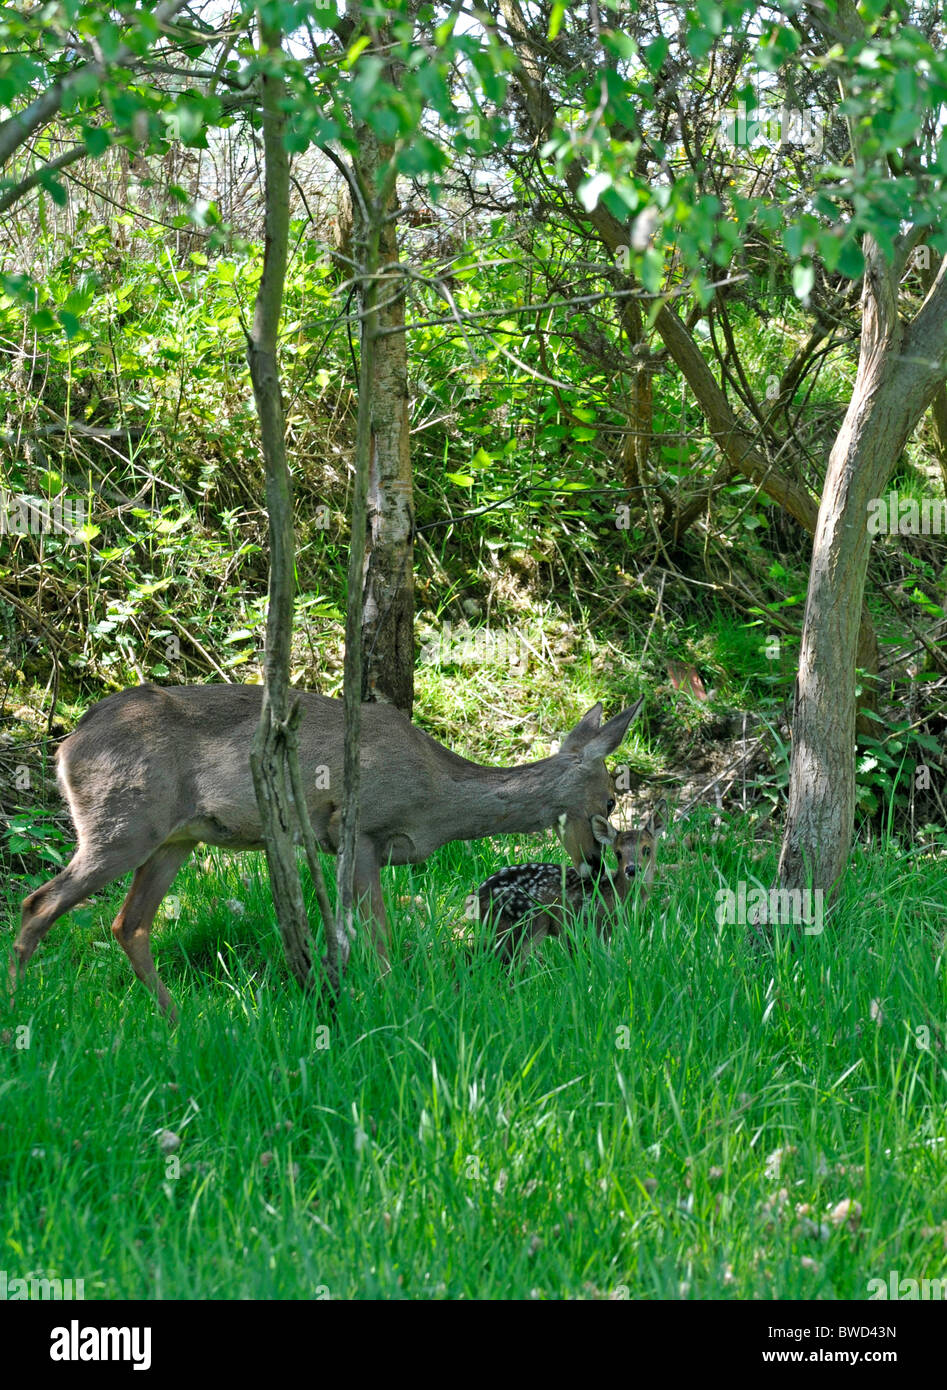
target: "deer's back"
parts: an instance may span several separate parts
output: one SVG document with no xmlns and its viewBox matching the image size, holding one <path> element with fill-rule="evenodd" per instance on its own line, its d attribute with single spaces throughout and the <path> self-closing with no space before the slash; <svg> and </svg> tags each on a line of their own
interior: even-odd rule
<svg viewBox="0 0 947 1390">
<path fill-rule="evenodd" d="M 260 826 L 248 759 L 261 712 L 262 686 L 216 685 L 166 687 L 143 685 L 106 697 L 87 712 L 58 750 L 57 773 L 77 824 L 120 820 L 129 814 L 148 815 L 156 833 L 169 835 L 179 827 L 194 830 L 209 843 L 250 846 L 259 842 Z M 430 795 L 439 772 L 467 762 L 438 745 L 391 705 L 362 705 L 361 758 L 363 828 L 370 833 L 377 818 L 383 825 Z M 300 699 L 299 754 L 317 832 L 324 832 L 330 814 L 341 802 L 344 743 L 343 702 L 310 692 L 290 692 Z"/>
</svg>

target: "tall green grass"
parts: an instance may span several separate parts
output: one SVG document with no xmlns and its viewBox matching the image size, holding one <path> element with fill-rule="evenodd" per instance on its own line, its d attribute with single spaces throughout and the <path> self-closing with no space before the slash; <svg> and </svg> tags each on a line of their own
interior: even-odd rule
<svg viewBox="0 0 947 1390">
<path fill-rule="evenodd" d="M 947 1241 L 947 989 L 944 978 L 947 872 L 943 861 L 888 846 L 856 854 L 843 893 L 822 934 L 761 949 L 742 926 L 717 925 L 715 891 L 742 879 L 771 882 L 776 848 L 757 849 L 742 824 L 719 833 L 698 819 L 684 842 L 668 840 L 650 904 L 618 925 L 608 948 L 578 927 L 573 951 L 554 940 L 517 976 L 459 938 L 467 894 L 516 847 L 449 845 L 422 870 L 394 870 L 385 879 L 393 927 L 393 972 L 380 984 L 368 944 L 358 943 L 336 1014 L 286 978 L 264 879 L 256 856 L 189 867 L 175 886 L 181 914 L 155 927 L 158 966 L 183 1015 L 170 1034 L 107 931 L 119 894 L 57 924 L 35 956 L 15 1001 L 0 1010 L 0 1265 L 8 1274 L 84 1279 L 86 1298 L 866 1298 L 869 1278 L 941 1276 Z"/>
</svg>

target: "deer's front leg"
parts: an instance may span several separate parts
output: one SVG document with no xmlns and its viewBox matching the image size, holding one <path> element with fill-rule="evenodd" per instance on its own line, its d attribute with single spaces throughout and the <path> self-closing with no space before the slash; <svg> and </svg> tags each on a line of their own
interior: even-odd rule
<svg viewBox="0 0 947 1390">
<path fill-rule="evenodd" d="M 381 887 L 379 858 L 376 846 L 370 839 L 360 837 L 356 847 L 355 880 L 356 911 L 363 917 L 368 917 L 373 940 L 383 974 L 389 973 L 390 965 L 388 950 L 388 928 Z"/>
</svg>

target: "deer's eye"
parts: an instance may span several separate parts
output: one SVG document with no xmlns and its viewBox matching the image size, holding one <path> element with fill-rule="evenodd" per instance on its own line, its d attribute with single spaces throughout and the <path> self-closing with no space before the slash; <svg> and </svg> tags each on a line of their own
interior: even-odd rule
<svg viewBox="0 0 947 1390">
<path fill-rule="evenodd" d="M 610 798 L 607 803 L 607 815 L 610 814 L 614 810 L 616 803 L 614 799 Z"/>
</svg>

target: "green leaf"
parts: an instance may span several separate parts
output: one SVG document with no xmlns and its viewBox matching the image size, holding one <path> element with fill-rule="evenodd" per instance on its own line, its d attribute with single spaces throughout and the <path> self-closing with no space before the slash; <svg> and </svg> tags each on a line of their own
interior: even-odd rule
<svg viewBox="0 0 947 1390">
<path fill-rule="evenodd" d="M 616 30 L 603 30 L 601 35 L 603 48 L 618 57 L 627 60 L 634 58 L 638 52 L 638 46 L 633 37 Z"/>
<path fill-rule="evenodd" d="M 98 126 L 84 126 L 82 130 L 83 138 L 86 148 L 92 157 L 98 157 L 105 153 L 111 143 L 111 137 L 107 130 Z"/>
<path fill-rule="evenodd" d="M 644 287 L 650 294 L 657 294 L 661 291 L 664 274 L 664 258 L 662 253 L 655 248 L 650 248 L 644 252 L 641 262 L 641 280 Z"/>
<path fill-rule="evenodd" d="M 593 211 L 597 205 L 603 192 L 612 185 L 612 175 L 603 171 L 599 171 L 594 174 L 579 187 L 578 196 L 584 208 L 589 212 Z"/>
<path fill-rule="evenodd" d="M 98 22 L 95 26 L 95 39 L 104 59 L 108 62 L 114 61 L 118 54 L 121 43 L 121 35 L 117 26 L 110 22 Z"/>
<path fill-rule="evenodd" d="M 700 22 L 700 27 L 706 29 L 708 33 L 716 37 L 722 33 L 724 15 L 719 0 L 697 0 L 697 12 Z"/>
<path fill-rule="evenodd" d="M 348 52 L 342 65 L 344 69 L 351 70 L 354 65 L 363 51 L 368 47 L 371 42 L 370 36 L 363 35 L 356 40 Z"/>
<path fill-rule="evenodd" d="M 815 282 L 815 269 L 811 263 L 796 264 L 793 268 L 793 292 L 802 303 L 808 300 Z"/>
<path fill-rule="evenodd" d="M 697 27 L 690 30 L 687 34 L 686 44 L 689 54 L 696 59 L 703 59 L 713 46 L 714 37 L 710 32 L 702 27 Z"/>
<path fill-rule="evenodd" d="M 68 201 L 68 194 L 64 185 L 48 169 L 44 169 L 39 172 L 39 181 L 44 190 L 48 192 L 54 203 L 58 206 L 64 206 Z"/>
<path fill-rule="evenodd" d="M 851 279 L 859 279 L 864 272 L 864 256 L 858 241 L 850 237 L 843 245 L 838 259 L 837 268 L 842 274 Z"/>
<path fill-rule="evenodd" d="M 669 41 L 665 36 L 661 35 L 643 48 L 643 54 L 648 70 L 653 76 L 657 75 L 665 60 L 670 46 Z"/>
<path fill-rule="evenodd" d="M 790 258 L 795 259 L 801 256 L 805 237 L 804 227 L 797 223 L 792 223 L 784 229 L 782 236 L 783 245 Z"/>
</svg>

